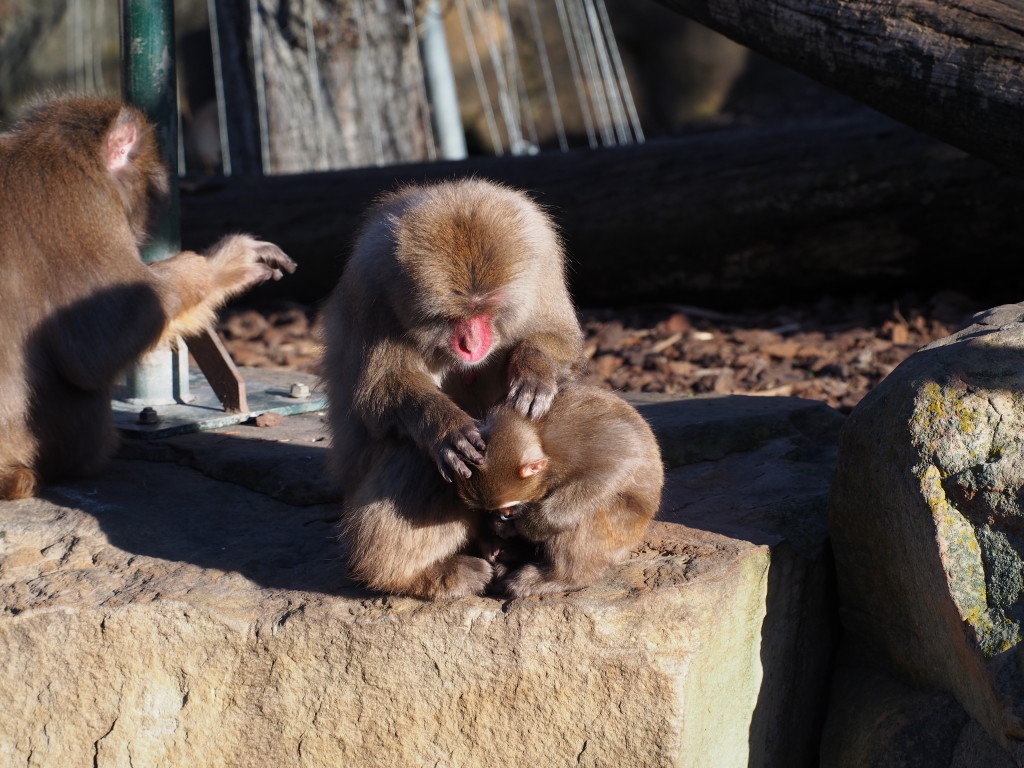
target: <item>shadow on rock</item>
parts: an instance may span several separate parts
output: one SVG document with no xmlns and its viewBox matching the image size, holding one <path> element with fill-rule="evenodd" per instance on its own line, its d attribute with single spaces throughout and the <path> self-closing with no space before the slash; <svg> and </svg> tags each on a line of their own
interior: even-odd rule
<svg viewBox="0 0 1024 768">
<path fill-rule="evenodd" d="M 193 564 L 205 568 L 238 573 L 262 587 L 330 593 L 365 594 L 344 577 L 343 553 L 333 530 L 340 509 L 323 467 L 325 446 L 243 438 L 222 432 L 193 434 L 162 441 L 127 443 L 108 469 L 91 478 L 46 489 L 42 497 L 55 504 L 76 507 L 94 516 L 111 545 L 131 554 Z"/>
</svg>

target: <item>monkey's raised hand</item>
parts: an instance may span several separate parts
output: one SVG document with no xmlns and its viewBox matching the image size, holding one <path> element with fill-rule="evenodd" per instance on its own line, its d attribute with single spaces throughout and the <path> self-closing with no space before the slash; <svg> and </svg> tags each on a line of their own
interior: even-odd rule
<svg viewBox="0 0 1024 768">
<path fill-rule="evenodd" d="M 229 290 L 242 290 L 252 287 L 269 279 L 280 280 L 284 272 L 293 273 L 298 265 L 276 245 L 245 235 L 232 235 L 222 239 L 210 249 L 209 259 L 217 274 L 218 280 Z"/>
<path fill-rule="evenodd" d="M 454 480 L 453 472 L 464 478 L 470 477 L 472 472 L 466 462 L 479 465 L 484 459 L 486 444 L 476 424 L 466 415 L 466 422 L 441 435 L 434 445 L 434 458 L 440 472 L 445 481 L 450 483 Z"/>
<path fill-rule="evenodd" d="M 162 286 L 174 286 L 175 290 L 165 290 L 164 304 L 169 323 L 164 336 L 176 334 L 189 337 L 199 332 L 214 319 L 215 310 L 228 298 L 269 279 L 279 279 L 285 271 L 294 272 L 297 264 L 275 245 L 246 235 L 232 235 L 220 240 L 203 256 L 190 251 L 184 251 L 168 259 L 152 263 L 148 268 Z"/>
</svg>

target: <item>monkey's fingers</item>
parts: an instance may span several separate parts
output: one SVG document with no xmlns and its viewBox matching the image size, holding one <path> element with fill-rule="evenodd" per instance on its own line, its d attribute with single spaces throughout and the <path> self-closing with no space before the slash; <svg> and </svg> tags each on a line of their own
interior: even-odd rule
<svg viewBox="0 0 1024 768">
<path fill-rule="evenodd" d="M 439 472 L 446 483 L 452 483 L 453 479 L 445 466 L 443 462 L 439 457 L 435 462 Z"/>
<path fill-rule="evenodd" d="M 538 419 L 549 411 L 555 395 L 557 392 L 557 387 L 545 387 L 538 388 L 532 401 L 528 415 L 532 419 Z"/>
<path fill-rule="evenodd" d="M 506 398 L 509 402 L 515 404 L 516 397 L 519 397 L 519 392 L 525 383 L 522 379 L 522 377 L 516 376 L 509 383 L 509 392 Z"/>
<path fill-rule="evenodd" d="M 470 478 L 472 473 L 470 469 L 466 464 L 452 448 L 444 448 L 440 452 L 436 462 L 439 470 L 446 482 L 452 482 L 453 478 L 452 471 L 466 479 Z"/>
<path fill-rule="evenodd" d="M 510 386 L 507 400 L 518 412 L 527 417 L 535 420 L 547 413 L 558 390 L 557 384 L 540 381 L 517 377 Z"/>
<path fill-rule="evenodd" d="M 282 276 L 279 270 L 276 270 L 269 266 L 261 262 L 255 262 L 249 265 L 246 283 L 249 287 L 261 284 L 269 279 L 277 280 Z"/>
<path fill-rule="evenodd" d="M 475 426 L 463 431 L 463 438 L 477 450 L 468 452 L 460 448 L 465 456 L 478 464 L 482 462 L 484 458 L 484 453 L 486 450 L 486 443 L 478 428 Z"/>
<path fill-rule="evenodd" d="M 291 274 L 296 270 L 297 266 L 296 262 L 288 256 L 276 245 L 272 243 L 261 241 L 255 241 L 255 249 L 258 260 L 272 268 L 275 274 L 274 279 L 279 279 L 282 275 L 282 270 Z"/>
<path fill-rule="evenodd" d="M 484 461 L 483 451 L 487 448 L 478 432 L 474 434 L 468 432 L 454 436 L 453 442 L 453 446 L 460 459 L 465 460 L 478 465 Z"/>
</svg>

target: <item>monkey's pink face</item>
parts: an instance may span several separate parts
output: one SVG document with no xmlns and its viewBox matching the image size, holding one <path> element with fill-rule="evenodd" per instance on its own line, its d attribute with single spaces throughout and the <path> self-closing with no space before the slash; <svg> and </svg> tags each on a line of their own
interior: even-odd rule
<svg viewBox="0 0 1024 768">
<path fill-rule="evenodd" d="M 450 348 L 457 358 L 464 363 L 471 364 L 477 364 L 486 357 L 492 347 L 493 340 L 492 317 L 487 314 L 481 314 L 454 323 L 449 343 Z"/>
</svg>

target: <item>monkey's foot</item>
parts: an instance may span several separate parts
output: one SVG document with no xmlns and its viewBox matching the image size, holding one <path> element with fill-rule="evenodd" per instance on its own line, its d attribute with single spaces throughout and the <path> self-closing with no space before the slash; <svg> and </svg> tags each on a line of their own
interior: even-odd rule
<svg viewBox="0 0 1024 768">
<path fill-rule="evenodd" d="M 436 599 L 445 599 L 484 594 L 486 587 L 491 581 L 493 573 L 493 565 L 483 558 L 466 555 L 455 555 L 437 566 L 440 571 L 440 577 L 436 579 L 426 596 Z"/>
<path fill-rule="evenodd" d="M 0 477 L 0 499 L 15 499 L 30 498 L 36 495 L 39 484 L 38 475 L 31 469 L 27 467 L 17 467 L 11 469 Z"/>
<path fill-rule="evenodd" d="M 508 574 L 497 586 L 499 594 L 504 594 L 511 597 L 523 597 L 527 596 L 570 592 L 583 588 L 597 579 L 567 581 L 555 578 L 550 573 L 550 569 L 534 564 L 526 564 Z"/>
</svg>

